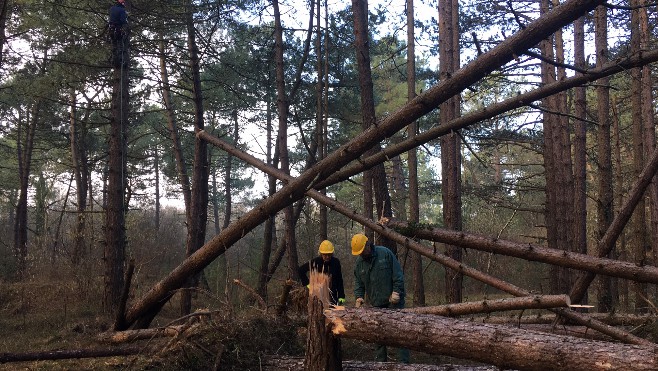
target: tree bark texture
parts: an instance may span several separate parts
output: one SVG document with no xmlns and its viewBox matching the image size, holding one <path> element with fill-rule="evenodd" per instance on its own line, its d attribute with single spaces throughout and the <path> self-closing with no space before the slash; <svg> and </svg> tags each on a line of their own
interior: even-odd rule
<svg viewBox="0 0 658 371">
<path fill-rule="evenodd" d="M 340 339 L 334 336 L 323 314 L 324 303 L 316 295 L 309 295 L 307 325 L 308 330 L 306 344 L 305 370 L 312 371 L 319 371 L 323 370 L 330 371 L 342 371 L 342 365 L 341 346 Z M 328 286 L 324 287 L 328 292 Z"/>
<path fill-rule="evenodd" d="M 111 348 L 84 349 L 47 351 L 39 352 L 15 353 L 0 353 L 0 363 L 41 361 L 48 360 L 76 359 L 83 358 L 92 358 L 109 357 L 142 354 L 147 354 L 149 350 L 142 346 L 129 346 L 131 347 Z"/>
<path fill-rule="evenodd" d="M 527 296 L 531 294 L 524 289 L 474 269 L 443 254 L 439 254 L 416 242 L 395 232 L 391 229 L 379 223 L 373 221 L 359 214 L 340 203 L 323 195 L 319 192 L 310 189 L 306 191 L 308 196 L 338 212 L 384 235 L 409 249 L 417 252 L 443 265 L 505 292 L 518 296 Z M 648 341 L 633 335 L 625 331 L 610 327 L 600 322 L 591 319 L 581 314 L 565 310 L 556 310 L 563 316 L 579 324 L 585 325 L 625 342 L 641 344 L 649 343 Z M 259 160 L 243 151 L 233 147 L 223 141 L 204 132 L 200 132 L 198 136 L 203 138 L 262 170 L 281 179 L 291 179 L 274 167 L 269 167 Z"/>
<path fill-rule="evenodd" d="M 107 198 L 105 217 L 105 248 L 104 252 L 105 268 L 104 308 L 112 314 L 115 314 L 124 284 L 124 271 L 126 248 L 125 210 L 126 206 L 125 195 L 127 172 L 127 131 L 129 124 L 128 116 L 129 108 L 129 67 L 121 67 L 113 69 L 112 116 L 110 122 L 110 131 L 109 142 Z"/>
<path fill-rule="evenodd" d="M 623 278 L 641 282 L 658 283 L 658 267 L 650 266 L 639 266 L 633 263 L 604 258 L 598 258 L 588 255 L 556 249 L 552 249 L 529 243 L 519 243 L 470 233 L 453 231 L 441 228 L 430 227 L 426 228 L 414 228 L 407 223 L 393 220 L 389 220 L 387 226 L 396 230 L 403 235 L 444 243 L 449 243 L 463 248 L 467 248 L 520 258 L 530 261 L 536 261 L 562 267 L 566 267 L 609 276 Z"/>
<path fill-rule="evenodd" d="M 205 240 L 207 224 L 208 192 L 208 183 L 209 177 L 207 143 L 201 140 L 195 140 L 190 206 L 187 221 L 186 257 L 190 256 L 204 244 Z M 196 39 L 196 31 L 193 17 L 195 6 L 193 2 L 189 1 L 186 13 L 187 48 L 189 53 L 189 65 L 192 81 L 192 97 L 194 108 L 194 131 L 198 132 L 204 129 L 204 117 L 203 100 L 200 71 L 200 61 L 198 47 Z M 190 314 L 192 303 L 191 289 L 198 285 L 201 271 L 187 277 L 184 288 L 181 292 L 180 307 L 180 315 Z"/>
<path fill-rule="evenodd" d="M 277 140 L 279 151 L 280 169 L 290 175 L 290 170 L 289 155 L 287 143 L 288 135 L 288 117 L 289 99 L 286 93 L 285 80 L 284 52 L 283 37 L 283 28 L 281 24 L 281 18 L 278 0 L 272 0 L 274 12 L 275 26 L 274 34 L 275 40 L 275 54 L 277 100 L 278 128 Z M 299 266 L 295 233 L 295 224 L 292 203 L 284 206 L 285 244 L 288 254 L 289 276 L 293 279 L 297 279 L 297 267 Z"/>
<path fill-rule="evenodd" d="M 461 138 L 455 131 L 441 137 L 441 193 L 443 205 L 443 224 L 446 228 L 458 231 L 462 229 L 461 170 Z M 440 80 L 447 80 L 459 67 L 459 46 L 458 42 L 459 30 L 454 27 L 458 16 L 458 8 L 453 0 L 440 0 L 438 9 L 439 15 L 439 53 L 440 59 L 439 76 Z M 463 275 L 453 270 L 445 270 L 445 287 L 446 303 L 458 303 L 462 301 L 462 291 Z M 455 95 L 440 105 L 440 126 L 458 117 L 460 112 L 460 95 Z M 461 248 L 446 244 L 446 254 L 456 261 L 462 261 L 462 253 Z"/>
<path fill-rule="evenodd" d="M 521 370 L 655 370 L 658 366 L 658 350 L 653 346 L 643 346 L 591 341 L 573 337 L 553 335 L 494 325 L 479 324 L 438 316 L 405 313 L 398 311 L 370 309 L 346 309 L 325 311 L 325 315 L 332 322 L 334 334 L 341 337 L 394 346 L 403 346 L 413 350 L 434 354 L 439 354 L 491 364 L 503 368 L 509 368 Z"/>
<path fill-rule="evenodd" d="M 172 147 L 178 174 L 178 178 L 182 191 L 186 214 L 189 213 L 191 196 L 190 183 L 180 139 L 179 132 L 172 100 L 171 97 L 171 90 L 169 80 L 169 76 L 166 63 L 164 39 L 159 42 L 161 81 L 161 91 L 167 119 L 167 127 L 172 144 Z"/>
<path fill-rule="evenodd" d="M 370 59 L 368 21 L 368 0 L 352 0 L 352 6 L 354 22 L 355 46 L 361 102 L 362 126 L 363 131 L 376 126 L 376 119 L 372 77 Z M 366 215 L 372 217 L 373 195 L 375 209 L 378 217 L 392 217 L 392 208 L 384 164 L 380 163 L 364 173 L 364 208 Z M 395 243 L 382 236 L 377 236 L 376 243 L 387 247 L 397 254 L 397 248 Z M 376 143 L 364 153 L 370 155 L 381 150 L 380 144 Z M 365 233 L 371 237 L 369 232 Z"/>
<path fill-rule="evenodd" d="M 284 186 L 275 194 L 269 197 L 244 215 L 239 222 L 235 222 L 214 237 L 193 255 L 187 258 L 133 304 L 127 314 L 127 323 L 131 324 L 143 317 L 156 314 L 171 297 L 173 291 L 181 287 L 189 275 L 198 273 L 248 232 L 263 222 L 273 214 L 299 199 L 314 185 L 361 155 L 374 144 L 394 134 L 411 122 L 433 110 L 439 104 L 458 93 L 534 45 L 543 38 L 600 4 L 603 0 L 569 0 L 553 11 L 528 26 L 456 72 L 451 78 L 434 86 L 379 122 L 376 127 L 370 128 L 346 143 Z"/>
<path fill-rule="evenodd" d="M 408 365 L 390 362 L 375 362 L 353 361 L 342 361 L 342 371 L 500 371 L 496 366 L 488 366 L 448 365 L 432 365 L 416 364 Z M 295 357 L 265 356 L 262 365 L 264 371 L 300 371 L 305 370 L 305 363 L 303 358 Z"/>
<path fill-rule="evenodd" d="M 427 307 L 419 307 L 402 309 L 403 312 L 421 314 L 429 314 L 452 317 L 457 316 L 480 313 L 489 313 L 499 311 L 503 311 L 533 309 L 543 309 L 563 307 L 567 307 L 571 304 L 568 295 L 536 295 L 534 296 L 509 298 L 458 303 Z"/>
<path fill-rule="evenodd" d="M 87 205 L 88 175 L 87 156 L 85 136 L 85 130 L 80 126 L 84 125 L 78 120 L 76 91 L 72 88 L 70 101 L 71 107 L 69 115 L 70 137 L 70 144 L 72 164 L 72 171 L 74 176 L 76 187 L 76 212 L 77 214 L 76 219 L 75 232 L 73 238 L 73 250 L 71 258 L 72 263 L 75 267 L 79 264 L 85 252 L 85 230 L 86 223 L 85 212 Z"/>
</svg>

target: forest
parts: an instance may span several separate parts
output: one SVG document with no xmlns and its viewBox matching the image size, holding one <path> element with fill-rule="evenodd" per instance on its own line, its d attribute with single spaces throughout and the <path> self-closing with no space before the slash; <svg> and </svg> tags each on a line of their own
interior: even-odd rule
<svg viewBox="0 0 658 371">
<path fill-rule="evenodd" d="M 124 1 L 52 0 L 0 0 L 0 187 L 0 366 L 40 369 L 264 369 L 385 369 L 373 363 L 373 342 L 412 349 L 412 363 L 426 363 L 429 371 L 447 363 L 458 369 L 598 369 L 591 365 L 612 364 L 612 369 L 656 369 L 658 277 L 658 151 L 656 147 L 656 4 L 645 0 L 605 2 L 598 0 L 417 1 L 243 0 L 125 0 L 127 24 L 118 30 L 108 21 L 109 9 Z M 400 311 L 355 308 L 355 262 L 349 243 L 357 232 L 392 251 L 402 267 L 407 308 Z M 317 256 L 322 240 L 330 240 L 341 263 L 346 295 L 346 306 L 314 313 L 314 291 L 301 286 L 298 268 Z M 326 331 L 329 347 L 342 345 L 342 367 L 339 352 L 311 344 L 314 330 Z M 298 359 L 263 359 L 275 354 Z"/>
</svg>

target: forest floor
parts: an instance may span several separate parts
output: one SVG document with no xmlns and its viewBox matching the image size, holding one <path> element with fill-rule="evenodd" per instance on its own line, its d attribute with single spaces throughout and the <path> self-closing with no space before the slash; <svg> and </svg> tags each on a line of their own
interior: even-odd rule
<svg viewBox="0 0 658 371">
<path fill-rule="evenodd" d="M 1 283 L 0 288 L 0 370 L 213 370 L 218 363 L 222 370 L 260 370 L 265 356 L 304 356 L 306 330 L 305 315 L 295 310 L 294 306 L 283 316 L 276 316 L 273 309 L 265 312 L 255 307 L 244 307 L 237 311 L 232 308 L 221 310 L 199 309 L 196 314 L 182 320 L 177 318 L 178 306 L 172 303 L 165 306 L 152 325 L 156 327 L 186 324 L 187 330 L 176 337 L 158 337 L 120 345 L 109 345 L 99 340 L 99 335 L 109 330 L 113 321 L 98 315 L 101 305 L 90 298 L 94 295 L 81 295 L 79 288 L 53 283 L 37 283 L 15 284 Z M 3 355 L 73 350 L 114 349 L 119 347 L 141 347 L 141 354 L 124 356 L 2 363 Z M 342 339 L 342 360 L 371 361 L 374 356 L 374 345 L 348 339 Z M 448 358 L 412 352 L 412 363 L 441 364 L 460 362 Z M 389 356 L 395 357 L 396 352 L 389 350 Z"/>
</svg>

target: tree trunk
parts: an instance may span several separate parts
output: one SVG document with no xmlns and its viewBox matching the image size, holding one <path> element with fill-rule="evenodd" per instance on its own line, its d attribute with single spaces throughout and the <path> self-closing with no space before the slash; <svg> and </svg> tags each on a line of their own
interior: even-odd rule
<svg viewBox="0 0 658 371">
<path fill-rule="evenodd" d="M 0 68 L 1 70 L 3 65 L 4 59 L 4 46 L 6 42 L 6 27 L 7 19 L 9 19 L 9 8 L 10 10 L 9 4 L 10 0 L 0 0 Z"/>
<path fill-rule="evenodd" d="M 72 88 L 70 98 L 70 105 L 71 103 L 69 126 L 70 124 L 70 142 L 72 161 L 72 169 L 76 186 L 76 211 L 77 215 L 74 235 L 73 240 L 73 249 L 71 259 L 73 266 L 77 266 L 84 256 L 86 250 L 85 245 L 85 236 L 86 222 L 85 213 L 87 204 L 88 180 L 87 154 L 84 137 L 85 130 L 81 127 L 82 122 L 78 121 L 77 112 L 77 104 L 76 91 Z"/>
<path fill-rule="evenodd" d="M 489 313 L 499 311 L 504 311 L 534 309 L 546 309 L 562 307 L 567 307 L 571 304 L 568 295 L 534 295 L 534 296 L 507 298 L 474 302 L 467 302 L 441 305 L 430 307 L 421 307 L 402 309 L 402 312 L 421 314 L 429 314 L 452 317 L 480 313 Z"/>
<path fill-rule="evenodd" d="M 586 189 L 587 181 L 586 177 L 587 161 L 586 143 L 587 125 L 586 121 L 587 117 L 586 87 L 580 86 L 574 89 L 574 163 L 574 251 L 583 254 L 587 254 L 587 196 Z M 584 39 L 585 35 L 584 27 L 585 17 L 580 17 L 574 23 L 574 52 L 575 66 L 580 69 L 586 68 Z M 585 304 L 589 301 L 586 294 L 580 302 L 574 304 Z M 580 78 L 584 74 L 579 71 L 574 74 Z"/>
<path fill-rule="evenodd" d="M 614 216 L 613 210 L 612 169 L 611 158 L 610 135 L 609 82 L 609 78 L 602 78 L 596 88 L 597 102 L 597 137 L 598 191 L 597 214 L 597 236 L 602 239 L 611 224 Z M 604 65 L 608 60 L 609 53 L 607 43 L 607 8 L 603 6 L 598 6 L 595 12 L 595 27 L 596 63 L 597 67 Z M 598 310 L 606 313 L 612 309 L 613 303 L 611 280 L 607 277 L 601 277 L 598 290 Z"/>
<path fill-rule="evenodd" d="M 126 248 L 127 243 L 126 239 L 125 218 L 126 207 L 125 194 L 127 174 L 127 147 L 126 143 L 127 137 L 129 102 L 129 82 L 128 63 L 120 63 L 120 67 L 113 70 L 112 115 L 110 123 L 108 173 L 105 231 L 105 250 L 104 254 L 105 266 L 105 280 L 104 307 L 112 316 L 116 318 L 116 311 L 124 284 L 124 271 Z M 123 40 L 126 44 L 129 40 Z"/>
<path fill-rule="evenodd" d="M 521 370 L 655 370 L 658 366 L 658 352 L 654 346 L 643 346 L 591 341 L 572 337 L 553 335 L 496 325 L 477 324 L 450 318 L 430 315 L 405 313 L 398 311 L 374 309 L 328 310 L 325 314 L 332 324 L 334 334 L 341 337 L 379 343 L 390 346 L 403 347 L 431 354 L 439 354 L 491 364 L 505 369 L 509 368 Z"/>
<path fill-rule="evenodd" d="M 461 140 L 457 133 L 453 132 L 441 137 L 441 191 L 443 206 L 443 224 L 449 229 L 462 231 L 461 198 Z M 440 80 L 447 80 L 459 67 L 459 60 L 458 55 L 459 45 L 454 43 L 460 32 L 454 27 L 458 14 L 458 8 L 452 0 L 439 0 L 439 32 L 441 36 L 439 42 L 440 72 Z M 445 278 L 445 287 L 446 303 L 458 303 L 462 301 L 462 288 L 463 276 L 458 272 L 446 269 Z M 460 108 L 460 95 L 455 95 L 440 106 L 440 125 L 447 123 L 459 116 Z M 459 247 L 446 245 L 446 254 L 457 261 L 462 261 L 462 252 Z"/>
<path fill-rule="evenodd" d="M 190 257 L 204 244 L 207 224 L 208 184 L 209 176 L 208 165 L 207 142 L 195 138 L 195 147 L 192 180 L 192 188 L 188 218 L 188 232 L 186 246 L 186 256 Z M 194 108 L 194 131 L 199 132 L 204 130 L 203 101 L 200 72 L 200 65 L 193 14 L 195 5 L 190 1 L 187 8 L 186 23 L 190 70 L 192 78 L 192 96 Z M 187 277 L 185 288 L 181 292 L 180 315 L 190 314 L 191 309 L 191 290 L 198 285 L 201 271 Z"/>
<path fill-rule="evenodd" d="M 34 138 L 40 115 L 41 101 L 37 100 L 30 109 L 31 112 L 22 120 L 19 119 L 18 138 L 16 142 L 19 183 L 19 194 L 15 209 L 14 230 L 14 251 L 17 262 L 15 278 L 19 281 L 23 280 L 26 276 L 27 272 L 27 259 L 28 253 L 27 249 L 28 235 L 28 202 L 29 180 L 31 171 L 33 148 L 34 150 Z"/>
<path fill-rule="evenodd" d="M 412 101 L 416 96 L 415 40 L 415 31 L 414 0 L 406 0 L 407 30 L 407 102 Z M 407 158 L 409 177 L 409 223 L 419 223 L 419 195 L 417 146 L 407 151 Z M 411 251 L 413 284 L 414 306 L 425 306 L 425 293 L 423 273 L 422 258 L 417 252 Z M 417 122 L 413 121 L 407 128 L 407 138 L 414 141 L 418 127 Z"/>
<path fill-rule="evenodd" d="M 359 80 L 359 84 L 361 103 L 362 127 L 364 131 L 375 126 L 376 120 L 370 59 L 368 23 L 368 0 L 352 0 L 355 41 L 354 40 Z M 377 219 L 383 216 L 390 218 L 392 214 L 392 208 L 384 164 L 379 164 L 364 173 L 364 209 L 366 214 L 372 218 L 372 196 L 374 195 L 374 200 Z M 397 254 L 397 248 L 394 242 L 382 236 L 377 236 L 375 243 L 387 247 Z M 376 143 L 366 152 L 368 156 L 381 150 L 380 143 Z M 372 233 L 367 230 L 367 235 L 372 239 Z M 370 194 L 371 189 L 374 193 Z"/>
<path fill-rule="evenodd" d="M 232 192 L 231 181 L 231 177 L 233 158 L 234 157 L 229 154 L 228 153 L 225 167 L 224 186 L 225 205 L 224 216 L 224 220 L 222 228 L 226 228 L 230 223 L 232 208 L 232 200 L 231 196 Z M 232 113 L 233 125 L 233 142 L 236 147 L 238 145 L 239 137 L 238 118 L 236 109 Z"/>
<path fill-rule="evenodd" d="M 127 323 L 131 324 L 139 320 L 142 325 L 146 325 L 140 320 L 156 315 L 162 307 L 171 297 L 172 291 L 180 288 L 189 275 L 198 273 L 248 232 L 266 220 L 273 214 L 304 196 L 306 190 L 358 157 L 375 144 L 402 129 L 410 122 L 428 113 L 445 100 L 461 91 L 492 71 L 513 59 L 521 51 L 529 48 L 558 28 L 569 23 L 602 2 L 600 0 L 569 0 L 558 8 L 528 26 L 456 72 L 451 78 L 434 86 L 378 123 L 377 127 L 371 127 L 346 143 L 284 186 L 275 194 L 266 199 L 212 239 L 193 256 L 188 258 L 149 290 L 128 310 Z"/>
<path fill-rule="evenodd" d="M 278 0 L 272 0 L 274 10 L 275 26 L 275 55 L 276 75 L 277 97 L 278 129 L 278 140 L 280 167 L 286 174 L 290 174 L 289 154 L 287 144 L 288 133 L 287 129 L 288 123 L 288 115 L 289 101 L 285 89 L 285 72 L 284 61 L 283 30 L 282 26 Z M 289 276 L 293 279 L 297 279 L 298 256 L 296 247 L 295 224 L 293 220 L 293 208 L 291 203 L 284 208 L 285 241 L 288 254 L 288 260 Z"/>
<path fill-rule="evenodd" d="M 339 338 L 334 337 L 323 314 L 323 302 L 316 296 L 310 294 L 308 305 L 308 316 L 307 327 L 308 331 L 306 343 L 306 353 L 305 370 L 312 371 L 319 371 L 323 370 L 330 371 L 342 371 L 341 343 Z"/>
<path fill-rule="evenodd" d="M 172 143 L 172 147 L 178 174 L 178 179 L 181 187 L 185 207 L 186 215 L 189 213 L 191 195 L 189 178 L 179 135 L 175 113 L 171 97 L 171 91 L 166 63 L 164 39 L 159 42 L 160 65 L 161 75 L 161 92 L 163 99 L 167 120 L 167 126 Z"/>
<path fill-rule="evenodd" d="M 408 365 L 391 362 L 343 361 L 342 366 L 342 371 L 389 371 L 393 370 L 398 371 L 499 371 L 499 368 L 492 366 L 477 366 L 448 364 L 444 365 L 434 365 L 416 364 Z M 262 363 L 263 371 L 301 371 L 305 370 L 305 359 L 300 357 L 265 356 Z"/>
<path fill-rule="evenodd" d="M 639 266 L 633 263 L 604 258 L 599 258 L 588 255 L 571 252 L 560 249 L 553 249 L 528 243 L 519 243 L 470 233 L 460 232 L 439 228 L 410 228 L 407 223 L 392 220 L 387 223 L 388 227 L 396 229 L 402 234 L 432 241 L 452 244 L 461 248 L 467 248 L 520 258 L 530 261 L 536 261 L 561 267 L 577 269 L 598 274 L 602 274 L 612 277 L 618 277 L 636 281 L 658 283 L 658 267 L 650 266 Z"/>
</svg>

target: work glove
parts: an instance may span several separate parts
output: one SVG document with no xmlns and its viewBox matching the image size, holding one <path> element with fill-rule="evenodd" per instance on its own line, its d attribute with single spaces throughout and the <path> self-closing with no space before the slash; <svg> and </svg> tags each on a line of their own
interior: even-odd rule
<svg viewBox="0 0 658 371">
<path fill-rule="evenodd" d="M 346 302 L 345 298 L 339 298 L 338 301 L 338 305 L 344 305 Z"/>
<path fill-rule="evenodd" d="M 389 299 L 389 302 L 392 304 L 398 304 L 400 301 L 400 295 L 399 293 L 394 291 L 391 295 Z"/>
<path fill-rule="evenodd" d="M 357 298 L 355 304 L 356 308 L 360 308 L 363 304 L 364 303 L 364 299 L 362 298 Z"/>
</svg>

